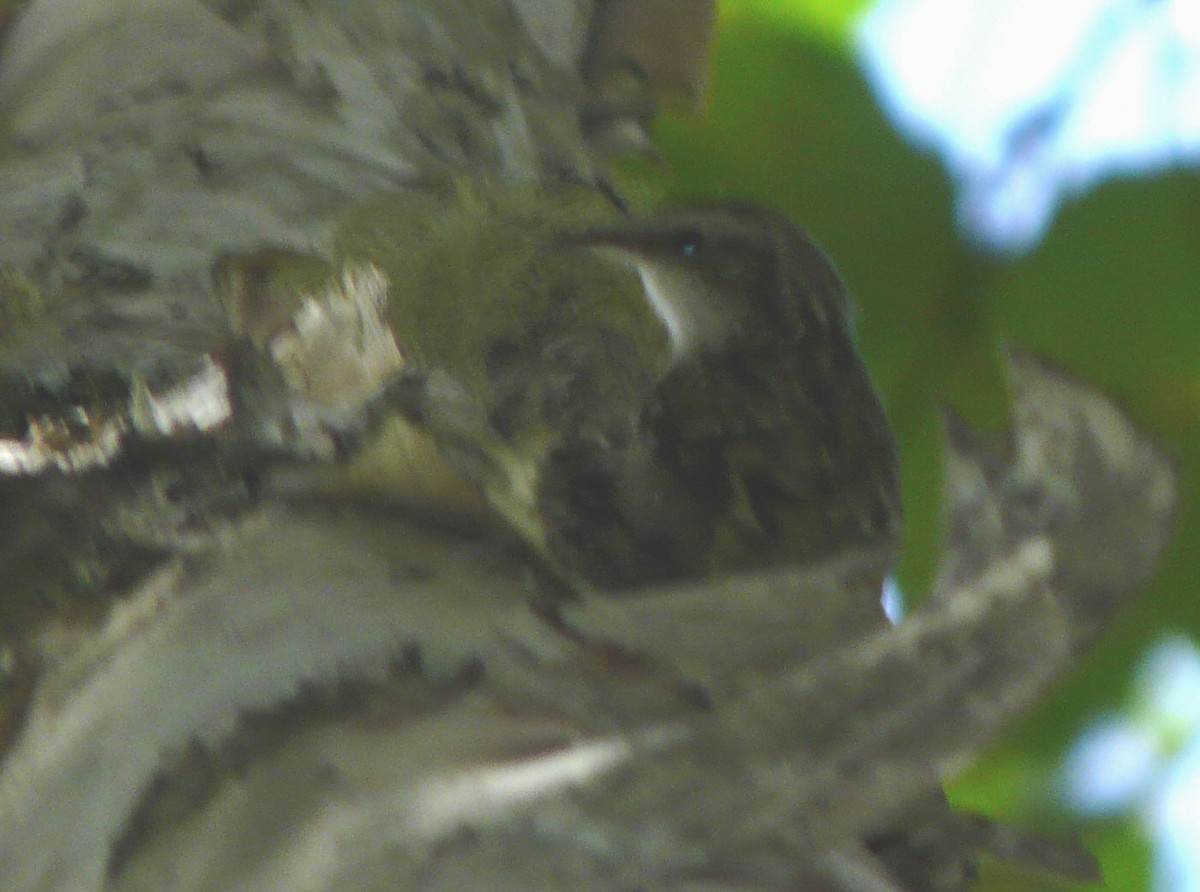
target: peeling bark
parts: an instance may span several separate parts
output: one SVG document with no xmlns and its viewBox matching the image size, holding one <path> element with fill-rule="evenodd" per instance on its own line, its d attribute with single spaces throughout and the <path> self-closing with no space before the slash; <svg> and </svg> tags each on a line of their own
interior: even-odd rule
<svg viewBox="0 0 1200 892">
<path fill-rule="evenodd" d="M 1157 448 L 1092 388 L 1027 356 L 1012 357 L 1017 412 L 1008 439 L 991 443 L 952 424 L 948 551 L 935 593 L 897 630 L 879 620 L 877 584 L 893 555 L 863 548 L 820 563 L 600 599 L 565 591 L 476 504 L 473 525 L 330 494 L 323 463 L 398 359 L 375 300 L 381 285 L 368 265 L 280 314 L 238 317 L 218 296 L 223 260 L 238 254 L 336 263 L 338 223 L 356 207 L 454 177 L 556 182 L 605 193 L 610 152 L 629 149 L 649 100 L 622 103 L 579 76 L 593 13 L 587 2 L 210 0 L 35 0 L 8 30 L 0 65 L 0 537 L 4 760 L 0 767 L 0 887 L 13 892 L 264 889 L 948 890 L 969 888 L 974 855 L 990 849 L 1020 858 L 1022 841 L 945 807 L 938 785 L 1033 700 L 1150 573 L 1170 529 L 1174 476 Z M 1070 846 L 1029 860 L 1080 876 L 1093 866 Z"/>
</svg>

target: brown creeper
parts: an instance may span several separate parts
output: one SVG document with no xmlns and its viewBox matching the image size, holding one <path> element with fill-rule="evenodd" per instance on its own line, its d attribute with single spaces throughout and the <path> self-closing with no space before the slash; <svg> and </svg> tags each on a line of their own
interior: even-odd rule
<svg viewBox="0 0 1200 892">
<path fill-rule="evenodd" d="M 896 450 L 876 391 L 854 344 L 848 296 L 831 264 L 803 231 L 775 212 L 731 204 L 687 205 L 641 218 L 617 218 L 612 208 L 569 191 L 540 193 L 474 183 L 428 204 L 441 210 L 384 206 L 349 222 L 339 234 L 338 254 L 354 262 L 369 261 L 388 282 L 387 320 L 405 360 L 398 378 L 381 399 L 385 433 L 366 454 L 395 456 L 396 431 L 418 431 L 560 575 L 581 586 L 619 589 L 743 568 L 802 562 L 858 545 L 894 545 L 900 518 Z M 372 460 L 404 468 L 385 489 L 413 488 L 411 462 Z"/>
<path fill-rule="evenodd" d="M 637 411 L 628 445 L 607 454 L 592 440 L 565 441 L 548 455 L 539 492 L 552 548 L 583 564 L 587 576 L 619 585 L 733 569 L 805 561 L 850 546 L 895 539 L 901 514 L 895 445 L 876 390 L 854 343 L 848 295 L 830 262 L 806 234 L 781 214 L 745 205 L 682 206 L 650 217 L 582 231 L 566 241 L 597 247 L 638 271 L 649 303 L 666 328 L 671 346 L 652 393 Z"/>
</svg>

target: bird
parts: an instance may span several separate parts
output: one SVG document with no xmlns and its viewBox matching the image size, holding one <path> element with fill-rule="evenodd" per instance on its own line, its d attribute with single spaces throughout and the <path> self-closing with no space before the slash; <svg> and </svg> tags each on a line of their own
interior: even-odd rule
<svg viewBox="0 0 1200 892">
<path fill-rule="evenodd" d="M 391 281 L 387 317 L 405 359 L 405 369 L 381 397 L 389 414 L 433 440 L 442 458 L 479 492 L 501 522 L 571 588 L 616 591 L 823 558 L 859 545 L 895 545 L 901 521 L 897 452 L 879 393 L 856 346 L 851 298 L 831 262 L 807 233 L 779 211 L 738 202 L 689 202 L 636 214 L 575 194 L 475 185 L 451 187 L 451 211 L 430 215 L 381 207 L 351 223 L 341 236 L 348 258 L 376 263 Z"/>
<path fill-rule="evenodd" d="M 902 519 L 897 448 L 878 391 L 855 342 L 852 301 L 835 268 L 813 239 L 781 212 L 742 203 L 693 203 L 568 233 L 560 241 L 562 248 L 591 249 L 638 273 L 648 306 L 666 331 L 668 347 L 653 373 L 654 383 L 633 414 L 630 432 L 619 450 L 590 438 L 567 439 L 546 455 L 538 491 L 550 545 L 610 588 L 812 561 L 858 546 L 896 544 Z"/>
</svg>

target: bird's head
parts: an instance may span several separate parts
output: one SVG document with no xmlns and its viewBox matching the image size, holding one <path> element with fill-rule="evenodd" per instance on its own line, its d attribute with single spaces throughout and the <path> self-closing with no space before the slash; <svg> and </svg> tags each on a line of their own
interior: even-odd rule
<svg viewBox="0 0 1200 892">
<path fill-rule="evenodd" d="M 666 209 L 652 216 L 591 228 L 567 237 L 567 243 L 594 247 L 633 267 L 641 277 L 650 304 L 667 329 L 675 358 L 699 351 L 719 349 L 728 344 L 764 340 L 776 343 L 813 325 L 828 325 L 831 314 L 844 315 L 849 299 L 829 260 L 805 233 L 779 212 L 733 203 L 690 203 Z"/>
</svg>

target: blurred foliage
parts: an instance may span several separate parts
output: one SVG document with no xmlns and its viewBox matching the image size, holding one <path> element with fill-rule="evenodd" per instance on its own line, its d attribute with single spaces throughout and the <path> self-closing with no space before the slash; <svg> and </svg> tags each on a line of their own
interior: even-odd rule
<svg viewBox="0 0 1200 892">
<path fill-rule="evenodd" d="M 1045 242 L 1028 256 L 1005 260 L 983 256 L 964 243 L 954 227 L 952 187 L 938 160 L 905 144 L 883 117 L 851 56 L 848 32 L 862 0 L 728 0 L 723 7 L 710 105 L 705 118 L 668 117 L 656 135 L 671 166 L 676 193 L 746 198 L 780 207 L 805 224 L 831 253 L 861 305 L 860 340 L 884 391 L 902 449 L 909 532 L 900 578 L 909 593 L 926 588 L 937 557 L 941 405 L 949 405 L 978 425 L 1002 420 L 1006 405 L 998 349 L 1006 340 L 1031 346 L 1108 390 L 1168 445 L 1182 475 L 1183 505 L 1175 543 L 1156 584 L 1066 683 L 957 786 L 956 798 L 987 813 L 1031 819 L 1031 811 L 1052 811 L 1045 789 L 1062 753 L 1090 717 L 1115 705 L 1137 660 L 1150 643 L 1169 630 L 1200 634 L 1199 561 L 1189 546 L 1200 534 L 1200 353 L 1195 345 L 1200 331 L 1200 185 L 1191 171 L 1112 182 L 1065 206 Z M 1099 826 L 1088 838 L 1102 856 L 1113 890 L 1144 889 L 1148 852 L 1132 825 Z M 991 877 L 985 889 L 1030 889 L 1029 881 Z"/>
<path fill-rule="evenodd" d="M 835 50 L 848 48 L 846 37 L 855 18 L 871 4 L 871 0 L 723 0 L 720 13 L 727 24 L 733 17 L 765 22 L 786 29 L 793 29 L 809 39 L 819 39 Z"/>
</svg>

